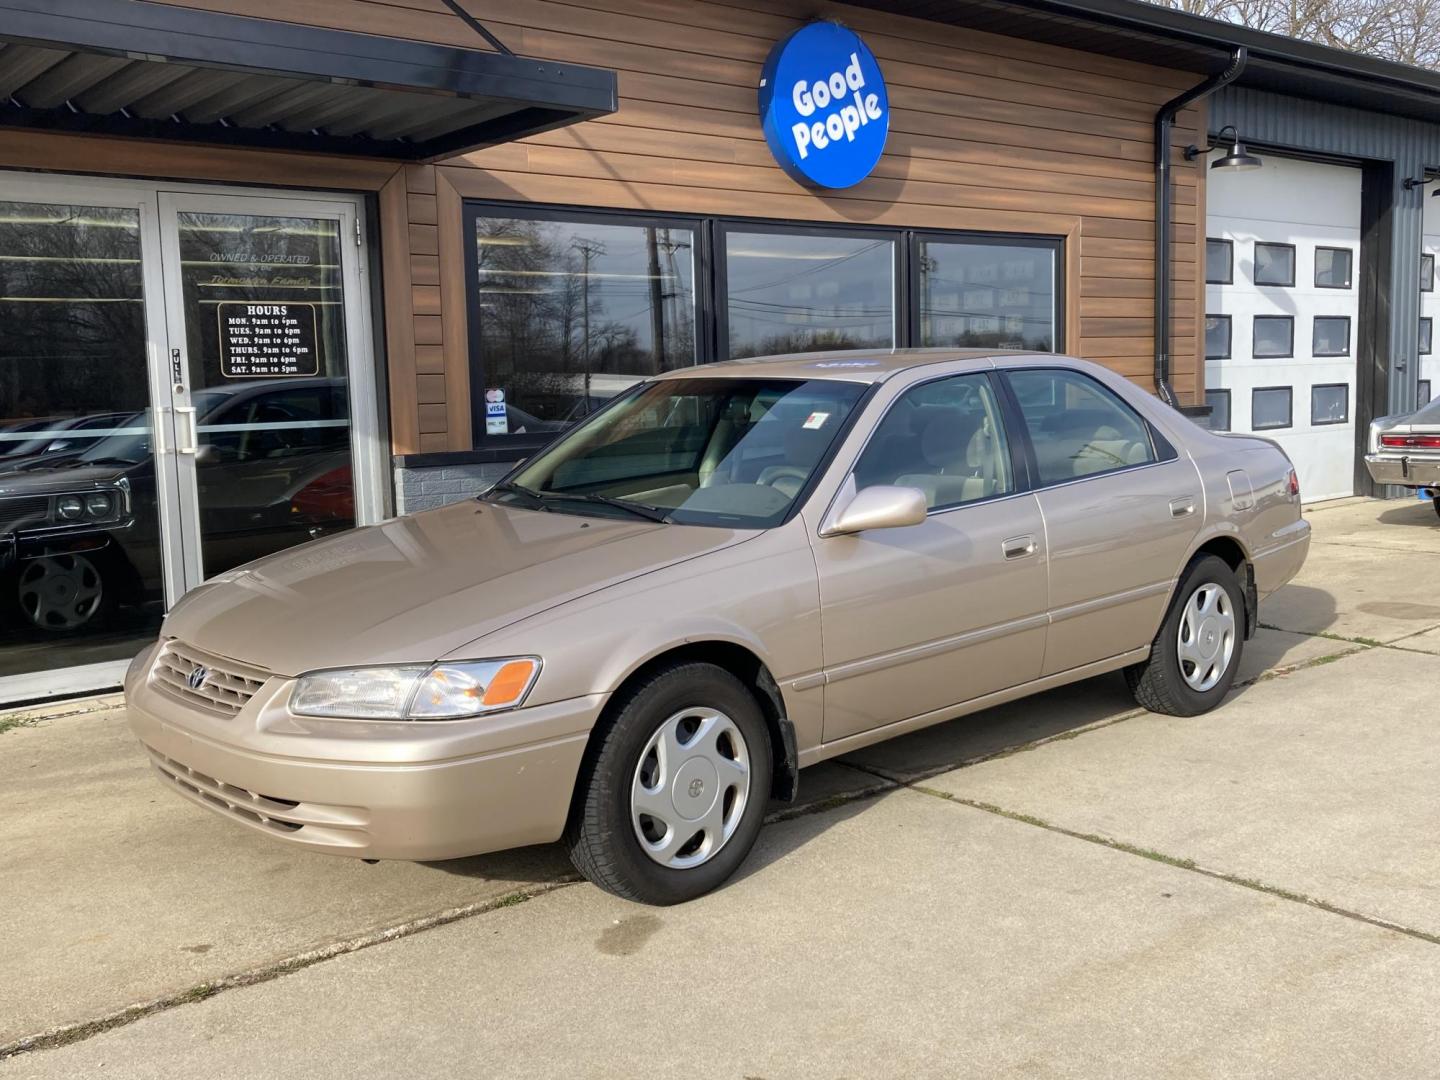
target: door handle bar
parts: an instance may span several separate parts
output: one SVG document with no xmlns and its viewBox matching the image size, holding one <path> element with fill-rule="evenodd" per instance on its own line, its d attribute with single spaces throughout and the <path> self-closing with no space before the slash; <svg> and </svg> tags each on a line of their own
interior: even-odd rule
<svg viewBox="0 0 1440 1080">
<path fill-rule="evenodd" d="M 174 411 L 179 416 L 187 418 L 188 439 L 181 435 L 181 444 L 177 448 L 177 453 L 192 455 L 196 453 L 198 441 L 198 430 L 195 406 L 176 406 Z"/>
<path fill-rule="evenodd" d="M 167 410 L 159 405 L 152 409 L 152 425 L 155 450 L 155 457 L 159 458 L 169 452 L 165 442 L 164 432 L 165 422 L 164 414 Z"/>
<path fill-rule="evenodd" d="M 1189 497 L 1180 497 L 1170 501 L 1169 505 L 1172 516 L 1177 518 L 1192 515 L 1195 511 L 1195 504 L 1193 498 Z"/>
</svg>

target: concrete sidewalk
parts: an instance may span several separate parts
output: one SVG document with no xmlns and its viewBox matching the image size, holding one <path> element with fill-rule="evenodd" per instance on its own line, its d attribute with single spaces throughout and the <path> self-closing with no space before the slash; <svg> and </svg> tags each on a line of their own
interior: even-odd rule
<svg viewBox="0 0 1440 1080">
<path fill-rule="evenodd" d="M 767 828 L 742 880 L 697 904 L 660 911 L 623 904 L 569 878 L 562 852 L 549 847 L 451 864 L 370 866 L 288 850 L 193 809 L 152 782 L 112 709 L 0 733 L 0 998 L 0 1046 L 36 1034 L 72 1044 L 11 1057 L 0 1069 L 23 1076 L 515 1075 L 872 1076 L 1428 1075 L 1440 1056 L 1434 1013 L 1440 991 L 1440 861 L 1429 844 L 1440 801 L 1429 687 L 1440 672 L 1440 610 L 1421 585 L 1440 571 L 1440 525 L 1428 504 L 1353 501 L 1311 510 L 1317 538 L 1304 574 L 1261 611 L 1267 629 L 1248 645 L 1242 685 L 1215 714 L 1183 721 L 1137 711 L 1118 677 L 1091 681 L 875 747 L 801 777 L 807 802 Z"/>
</svg>

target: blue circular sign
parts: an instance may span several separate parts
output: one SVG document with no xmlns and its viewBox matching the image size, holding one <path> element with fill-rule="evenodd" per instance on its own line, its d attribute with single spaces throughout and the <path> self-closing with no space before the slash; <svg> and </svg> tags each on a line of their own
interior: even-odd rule
<svg viewBox="0 0 1440 1080">
<path fill-rule="evenodd" d="M 883 76 L 873 54 L 855 32 L 832 22 L 816 22 L 802 27 L 774 46 L 763 68 L 759 90 L 759 111 L 768 145 L 780 165 L 794 179 L 807 185 L 835 189 L 850 187 L 867 177 L 882 155 L 888 133 L 889 103 Z"/>
</svg>

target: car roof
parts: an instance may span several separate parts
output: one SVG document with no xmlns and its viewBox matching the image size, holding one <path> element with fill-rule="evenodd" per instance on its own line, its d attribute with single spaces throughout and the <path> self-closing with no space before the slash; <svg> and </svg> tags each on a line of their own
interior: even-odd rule
<svg viewBox="0 0 1440 1080">
<path fill-rule="evenodd" d="M 993 358 L 1002 356 L 1008 358 L 1027 355 L 1021 352 L 974 349 L 939 348 L 915 348 L 882 350 L 841 350 L 745 358 L 680 369 L 658 375 L 656 379 L 697 378 L 767 378 L 820 379 L 866 383 L 882 382 L 898 373 L 922 366 L 957 361 L 972 361 L 968 366 L 978 370 L 989 368 Z M 1054 361 L 1055 355 L 1046 353 L 1043 358 Z"/>
</svg>

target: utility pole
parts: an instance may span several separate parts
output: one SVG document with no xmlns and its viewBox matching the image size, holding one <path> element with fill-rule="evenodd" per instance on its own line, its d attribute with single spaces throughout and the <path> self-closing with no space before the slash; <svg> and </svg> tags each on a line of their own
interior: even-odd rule
<svg viewBox="0 0 1440 1080">
<path fill-rule="evenodd" d="M 588 414 L 591 384 L 591 365 L 589 284 L 591 263 L 597 257 L 605 254 L 605 247 L 601 241 L 581 237 L 577 237 L 571 246 L 580 253 L 582 260 L 582 326 L 584 374 L 585 379 L 582 415 Z"/>
<path fill-rule="evenodd" d="M 647 272 L 649 280 L 650 304 L 650 317 L 652 336 L 652 351 L 655 359 L 657 371 L 664 370 L 665 342 L 664 311 L 664 299 L 657 242 L 657 229 L 653 226 L 645 228 L 648 260 Z"/>
</svg>

